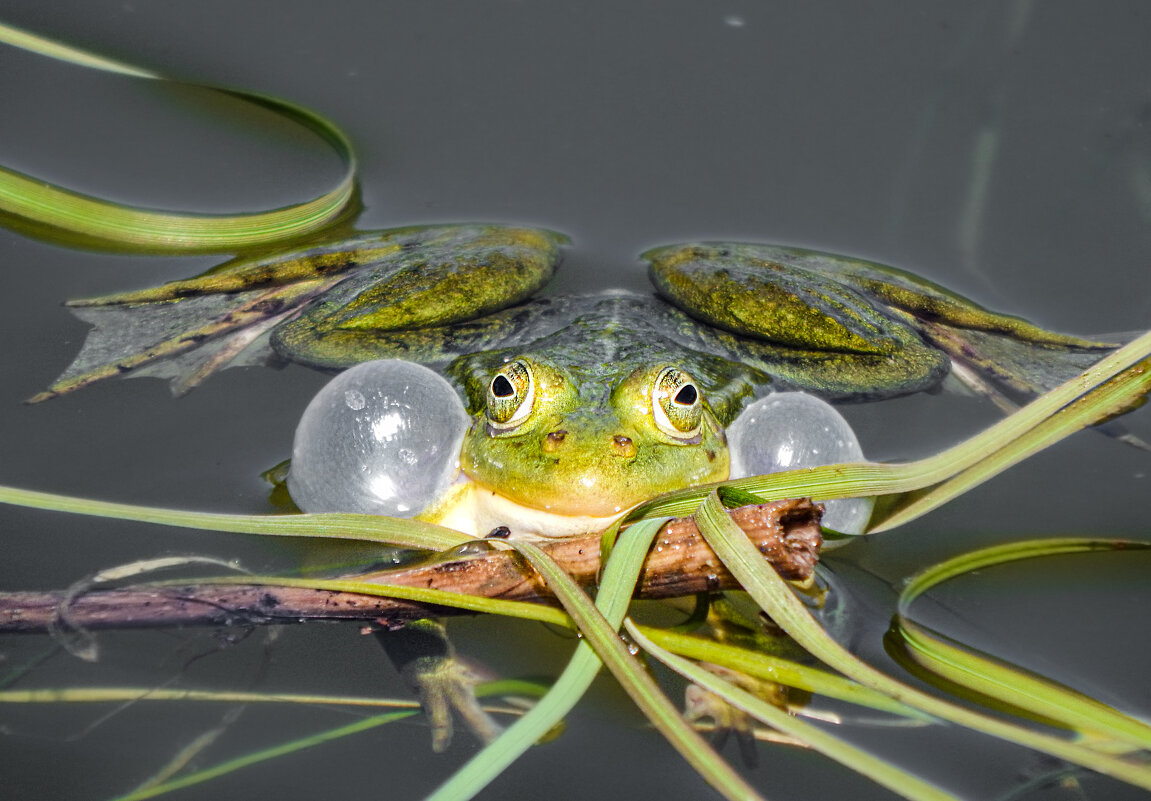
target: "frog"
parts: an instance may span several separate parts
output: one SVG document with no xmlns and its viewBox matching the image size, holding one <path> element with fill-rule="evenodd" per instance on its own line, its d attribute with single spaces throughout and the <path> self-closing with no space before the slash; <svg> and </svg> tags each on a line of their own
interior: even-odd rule
<svg viewBox="0 0 1151 801">
<path fill-rule="evenodd" d="M 470 420 L 458 457 L 465 478 L 418 516 L 474 535 L 571 536 L 601 529 L 637 504 L 668 491 L 726 480 L 732 473 L 726 430 L 754 400 L 780 390 L 802 390 L 841 404 L 933 391 L 956 382 L 1008 409 L 1069 378 L 1117 346 L 1052 332 L 1009 315 L 993 312 L 912 273 L 862 259 L 772 244 L 699 242 L 660 246 L 643 252 L 654 293 L 609 289 L 583 294 L 543 294 L 569 241 L 554 231 L 492 223 L 408 227 L 342 236 L 290 250 L 238 257 L 197 277 L 133 292 L 69 302 L 79 317 L 95 325 L 74 363 L 34 403 L 116 376 L 167 377 L 180 395 L 225 366 L 296 363 L 332 373 L 375 359 L 401 359 L 428 366 L 443 375 L 457 391 Z M 475 674 L 456 656 L 439 622 L 424 619 L 398 632 L 380 632 L 380 642 L 427 710 L 435 750 L 448 746 L 453 711 L 484 741 L 499 733 L 473 696 Z"/>
<path fill-rule="evenodd" d="M 331 373 L 373 359 L 398 358 L 426 365 L 442 373 L 457 390 L 472 421 L 458 455 L 466 483 L 422 513 L 424 518 L 479 536 L 502 526 L 527 536 L 568 536 L 601 529 L 630 507 L 667 491 L 726 480 L 731 463 L 725 431 L 750 403 L 770 392 L 799 389 L 836 403 L 882 400 L 958 383 L 1008 409 L 1071 377 L 1117 346 L 1042 329 L 1017 317 L 994 312 L 913 273 L 867 260 L 800 248 L 762 243 L 698 242 L 659 246 L 641 253 L 655 290 L 651 294 L 610 288 L 585 294 L 543 294 L 570 242 L 554 230 L 495 224 L 444 224 L 359 233 L 295 249 L 234 259 L 197 277 L 148 289 L 69 303 L 73 311 L 95 326 L 75 362 L 37 402 L 112 376 L 153 375 L 170 378 L 180 394 L 227 365 L 298 363 Z"/>
</svg>

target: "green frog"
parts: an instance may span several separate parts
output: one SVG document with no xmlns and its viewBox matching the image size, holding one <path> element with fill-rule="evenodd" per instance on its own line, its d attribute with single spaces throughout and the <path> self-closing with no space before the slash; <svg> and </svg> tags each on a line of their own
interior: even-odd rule
<svg viewBox="0 0 1151 801">
<path fill-rule="evenodd" d="M 1076 374 L 1115 346 L 1044 331 L 1018 318 L 997 314 L 911 274 L 867 261 L 773 245 L 696 243 L 655 248 L 645 253 L 656 295 L 609 290 L 585 295 L 539 296 L 559 262 L 566 238 L 545 230 L 492 225 L 449 225 L 406 228 L 353 236 L 287 252 L 239 258 L 195 278 L 137 292 L 70 303 L 78 315 L 96 325 L 74 363 L 37 402 L 111 376 L 151 375 L 169 378 L 176 392 L 186 391 L 226 365 L 295 362 L 333 372 L 368 360 L 397 358 L 432 366 L 459 392 L 470 420 L 458 457 L 467 481 L 456 484 L 420 516 L 480 536 L 497 527 L 528 535 L 563 536 L 598 530 L 626 509 L 663 492 L 729 478 L 730 460 L 725 430 L 754 399 L 780 389 L 802 389 L 834 402 L 865 401 L 936 389 L 951 377 L 1008 408 Z M 473 699 L 471 674 L 459 663 L 437 622 L 424 621 L 380 639 L 427 709 L 437 750 L 447 745 L 454 708 L 484 740 L 498 731 Z"/>
<path fill-rule="evenodd" d="M 433 366 L 456 386 L 472 419 L 460 453 L 461 470 L 472 480 L 424 516 L 476 534 L 510 522 L 530 533 L 559 536 L 595 530 L 629 507 L 665 491 L 726 479 L 730 471 L 725 429 L 755 398 L 780 389 L 802 389 L 834 402 L 873 400 L 936 389 L 950 376 L 1007 408 L 1074 375 L 1115 346 L 1049 332 L 1017 318 L 991 312 L 920 277 L 876 263 L 809 250 L 761 244 L 693 243 L 654 248 L 644 253 L 656 295 L 610 290 L 584 295 L 538 296 L 559 263 L 566 238 L 547 230 L 495 225 L 443 225 L 403 228 L 348 237 L 289 252 L 236 259 L 199 277 L 131 293 L 70 303 L 77 314 L 97 325 L 73 365 L 38 401 L 113 375 L 156 375 L 170 378 L 181 393 L 227 365 L 292 361 L 332 372 L 371 359 L 398 358 Z"/>
</svg>

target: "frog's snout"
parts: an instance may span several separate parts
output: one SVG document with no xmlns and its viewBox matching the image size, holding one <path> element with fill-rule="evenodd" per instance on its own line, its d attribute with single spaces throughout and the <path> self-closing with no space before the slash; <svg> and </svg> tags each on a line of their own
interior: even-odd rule
<svg viewBox="0 0 1151 801">
<path fill-rule="evenodd" d="M 609 451 L 612 455 L 628 459 L 634 459 L 637 453 L 637 447 L 632 438 L 621 434 L 616 434 L 609 439 Z M 558 429 L 545 435 L 542 441 L 542 452 L 552 454 L 563 451 L 568 435 L 568 431 L 564 429 Z"/>
</svg>

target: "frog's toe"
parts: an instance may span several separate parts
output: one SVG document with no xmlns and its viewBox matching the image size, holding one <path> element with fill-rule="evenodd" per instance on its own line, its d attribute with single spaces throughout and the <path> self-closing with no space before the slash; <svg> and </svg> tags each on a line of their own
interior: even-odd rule
<svg viewBox="0 0 1151 801">
<path fill-rule="evenodd" d="M 416 693 L 425 712 L 431 731 L 433 750 L 438 753 L 445 751 L 450 744 L 453 733 L 453 717 L 457 715 L 477 738 L 485 743 L 492 742 L 502 729 L 482 708 L 475 694 L 475 688 L 480 680 L 475 671 L 463 660 L 453 657 L 428 657 L 414 661 L 405 672 L 405 677 Z"/>
</svg>

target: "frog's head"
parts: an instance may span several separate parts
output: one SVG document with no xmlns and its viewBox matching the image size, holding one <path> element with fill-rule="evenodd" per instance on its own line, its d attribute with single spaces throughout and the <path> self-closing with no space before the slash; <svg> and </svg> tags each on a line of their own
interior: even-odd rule
<svg viewBox="0 0 1151 801">
<path fill-rule="evenodd" d="M 673 364 L 646 365 L 630 371 L 606 365 L 582 375 L 540 358 L 519 356 L 484 374 L 473 374 L 467 383 L 474 421 L 463 442 L 461 468 L 472 480 L 520 504 L 562 515 L 609 516 L 665 491 L 728 478 L 729 459 L 725 436 L 695 378 Z"/>
</svg>

